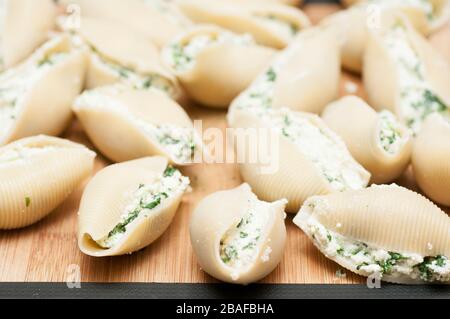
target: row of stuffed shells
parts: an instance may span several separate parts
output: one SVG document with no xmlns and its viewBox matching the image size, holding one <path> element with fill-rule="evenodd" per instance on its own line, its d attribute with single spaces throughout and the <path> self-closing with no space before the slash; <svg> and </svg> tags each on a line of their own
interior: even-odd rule
<svg viewBox="0 0 450 319">
<path fill-rule="evenodd" d="M 283 49 L 296 37 L 297 33 L 310 25 L 310 22 L 306 15 L 298 9 L 274 3 L 264 3 L 251 1 L 237 4 L 235 1 L 223 0 L 219 1 L 199 0 L 177 0 L 176 2 L 184 14 L 195 23 L 203 23 L 214 24 L 230 30 L 237 33 L 250 33 L 259 44 L 279 49 Z"/>
<path fill-rule="evenodd" d="M 118 84 L 111 86 L 106 86 L 93 90 L 86 91 L 74 101 L 73 109 L 90 139 L 101 153 L 114 162 L 121 162 L 148 156 L 159 155 L 166 156 L 173 164 L 180 165 L 192 163 L 203 151 L 202 142 L 191 120 L 182 107 L 158 90 L 152 88 L 141 90 Z"/>
<path fill-rule="evenodd" d="M 179 98 L 181 93 L 176 78 L 168 69 L 163 66 L 160 56 L 159 48 L 149 41 L 140 33 L 136 32 L 131 28 L 113 21 L 100 18 L 82 17 L 79 27 L 72 29 L 67 19 L 61 19 L 59 24 L 63 30 L 72 31 L 72 39 L 75 45 L 86 49 L 89 53 L 89 65 L 86 77 L 86 89 L 91 89 L 120 82 L 138 88 L 144 89 L 154 87 L 165 92 L 174 99 Z"/>
<path fill-rule="evenodd" d="M 86 64 L 86 53 L 81 50 L 74 50 L 67 35 L 58 35 L 47 42 L 23 63 L 0 74 L 0 145 L 6 144 L 10 142 L 24 137 L 44 134 L 57 136 L 62 133 L 69 123 L 72 116 L 71 105 L 83 87 Z"/>
<path fill-rule="evenodd" d="M 164 62 L 171 68 L 183 87 L 191 98 L 200 104 L 212 107 L 226 108 L 236 96 L 249 86 L 254 79 L 269 64 L 276 50 L 256 44 L 250 34 L 241 35 L 233 33 L 219 27 L 211 25 L 204 25 L 194 27 L 176 37 L 169 46 L 165 48 L 162 54 Z"/>
<path fill-rule="evenodd" d="M 17 65 L 29 56 L 38 47 L 47 40 L 48 34 L 54 26 L 56 19 L 56 7 L 52 0 L 4 0 L 0 2 L 0 41 L 1 45 L 0 52 L 0 70 L 7 69 Z"/>
<path fill-rule="evenodd" d="M 394 114 L 386 110 L 379 113 L 375 111 L 363 100 L 355 96 L 347 96 L 337 101 L 330 104 L 325 110 L 322 116 L 325 123 L 336 133 L 343 139 L 353 157 L 371 173 L 371 182 L 377 184 L 383 184 L 391 182 L 397 179 L 406 169 L 410 162 L 412 149 L 412 138 L 408 128 L 397 120 Z"/>
<path fill-rule="evenodd" d="M 369 0 L 343 0 L 343 3 L 347 6 L 355 5 L 358 7 L 363 7 L 369 5 L 373 8 L 382 9 L 392 9 L 402 11 L 408 18 L 413 25 L 417 26 L 419 31 L 425 34 L 428 34 L 437 30 L 446 24 L 450 18 L 450 1 L 446 0 Z"/>
<path fill-rule="evenodd" d="M 364 70 L 363 74 L 364 84 L 368 94 L 369 104 L 378 110 L 388 109 L 397 115 L 399 119 L 416 133 L 420 130 L 421 123 L 430 114 L 436 112 L 444 114 L 448 117 L 450 104 L 450 76 L 450 65 L 446 59 L 434 49 L 428 41 L 417 33 L 408 22 L 400 17 L 389 16 L 382 20 L 383 27 L 370 33 L 364 60 Z M 379 72 L 382 68 L 383 72 Z"/>
<path fill-rule="evenodd" d="M 191 243 L 198 262 L 203 270 L 215 278 L 229 283 L 248 284 L 260 280 L 274 270 L 281 260 L 284 252 L 286 237 L 285 219 L 286 215 L 284 211 L 286 200 L 281 200 L 271 203 L 260 201 L 247 184 L 243 184 L 235 189 L 217 192 L 208 196 L 201 201 L 193 212 L 190 223 L 190 233 Z"/>
<path fill-rule="evenodd" d="M 99 257 L 121 255 L 137 251 L 152 243 L 162 235 L 171 223 L 180 204 L 183 195 L 189 188 L 189 179 L 185 177 L 176 169 L 169 166 L 167 158 L 157 156 L 144 158 L 109 166 L 98 172 L 87 185 L 83 194 L 79 210 L 78 231 L 78 243 L 82 252 L 90 256 Z"/>
<path fill-rule="evenodd" d="M 22 139 L 0 148 L 0 229 L 13 229 L 28 226 L 42 219 L 58 206 L 92 173 L 95 154 L 83 146 L 63 139 L 45 136 L 36 136 Z"/>
<path fill-rule="evenodd" d="M 413 284 L 429 282 L 450 282 L 450 217 L 429 200 L 414 192 L 396 185 L 374 186 L 366 189 L 313 197 L 307 200 L 294 220 L 322 253 L 343 267 L 362 276 L 379 275 L 381 279 L 389 282 Z"/>
<path fill-rule="evenodd" d="M 234 114 L 238 111 L 258 112 L 263 109 L 286 107 L 300 111 L 316 113 L 321 113 L 326 105 L 338 97 L 340 74 L 339 44 L 335 32 L 330 28 L 311 28 L 300 33 L 290 46 L 277 56 L 266 70 L 244 91 L 232 102 L 228 115 L 228 123 L 234 127 Z"/>
</svg>

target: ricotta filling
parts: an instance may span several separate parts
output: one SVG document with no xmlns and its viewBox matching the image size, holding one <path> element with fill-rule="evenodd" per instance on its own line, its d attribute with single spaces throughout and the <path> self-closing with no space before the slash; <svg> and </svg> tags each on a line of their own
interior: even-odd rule
<svg viewBox="0 0 450 319">
<path fill-rule="evenodd" d="M 423 11 L 428 19 L 429 20 L 433 20 L 435 17 L 435 10 L 433 4 L 428 0 L 370 0 L 370 4 L 372 4 L 379 5 L 383 7 L 399 6 L 410 6 L 415 7 Z"/>
<path fill-rule="evenodd" d="M 379 123 L 379 129 L 378 133 L 380 144 L 383 150 L 389 154 L 393 155 L 398 153 L 408 140 L 408 135 L 404 131 L 402 125 L 398 122 L 396 118 L 391 112 L 387 111 L 382 111 L 379 115 L 380 120 Z"/>
<path fill-rule="evenodd" d="M 20 164 L 36 156 L 50 152 L 59 148 L 53 146 L 37 147 L 32 147 L 18 146 L 13 148 L 9 148 L 1 152 L 0 153 L 0 167 L 13 164 Z"/>
<path fill-rule="evenodd" d="M 253 38 L 248 34 L 240 35 L 236 35 L 230 32 L 222 32 L 218 34 L 203 34 L 192 37 L 188 42 L 184 44 L 178 42 L 171 45 L 168 51 L 164 52 L 164 54 L 172 67 L 173 68 L 178 71 L 184 71 L 192 69 L 194 67 L 197 55 L 206 48 L 214 44 L 220 44 L 229 43 L 239 45 L 249 45 L 254 43 Z"/>
<path fill-rule="evenodd" d="M 263 240 L 263 232 L 269 220 L 269 213 L 268 206 L 269 204 L 255 200 L 250 200 L 248 208 L 244 216 L 231 227 L 227 231 L 223 236 L 220 242 L 220 257 L 222 262 L 233 270 L 232 276 L 237 280 L 239 276 L 239 272 L 243 271 L 255 263 L 260 251 L 260 247 Z"/>
<path fill-rule="evenodd" d="M 420 59 L 417 53 L 412 47 L 409 42 L 405 28 L 401 23 L 398 23 L 385 35 L 384 40 L 387 48 L 391 56 L 395 59 L 397 71 L 399 75 L 399 81 L 401 93 L 400 107 L 406 124 L 411 128 L 414 133 L 418 132 L 422 123 L 430 114 L 438 112 L 444 114 L 448 117 L 450 112 L 449 108 L 433 91 L 432 87 L 425 79 L 426 73 L 425 66 Z"/>
<path fill-rule="evenodd" d="M 169 166 L 152 184 L 141 184 L 133 194 L 132 199 L 129 204 L 125 207 L 124 211 L 120 218 L 120 221 L 107 235 L 96 242 L 100 247 L 107 249 L 114 247 L 125 235 L 130 225 L 140 217 L 149 218 L 159 206 L 175 197 L 185 192 L 189 186 L 189 178 L 182 176 L 178 170 Z"/>
<path fill-rule="evenodd" d="M 255 14 L 254 16 L 260 21 L 265 24 L 268 28 L 286 38 L 290 39 L 294 37 L 298 33 L 300 28 L 297 24 L 287 21 L 287 20 L 273 14 Z"/>
<path fill-rule="evenodd" d="M 374 274 L 378 274 L 396 278 L 401 277 L 408 277 L 413 280 L 422 280 L 428 282 L 433 282 L 437 281 L 444 282 L 450 281 L 450 260 L 445 256 L 440 255 L 436 256 L 422 256 L 417 254 L 399 253 L 377 248 L 370 244 L 344 237 L 338 233 L 328 230 L 314 218 L 310 218 L 306 225 L 306 231 L 313 241 L 316 246 L 329 258 L 336 260 L 343 260 L 355 270 L 367 276 Z"/>
</svg>

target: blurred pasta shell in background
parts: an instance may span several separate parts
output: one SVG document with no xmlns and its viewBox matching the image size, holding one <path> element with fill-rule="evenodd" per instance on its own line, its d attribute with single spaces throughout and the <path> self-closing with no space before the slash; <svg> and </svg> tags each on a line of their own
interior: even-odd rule
<svg viewBox="0 0 450 319">
<path fill-rule="evenodd" d="M 84 92 L 74 103 L 73 109 L 90 139 L 100 151 L 104 155 L 115 162 L 121 162 L 147 156 L 160 155 L 167 157 L 171 163 L 179 165 L 190 164 L 196 156 L 202 152 L 202 143 L 189 117 L 183 108 L 160 91 L 155 89 L 141 90 L 136 90 L 127 86 L 115 85 Z"/>
<path fill-rule="evenodd" d="M 9 68 L 14 66 L 26 59 L 38 47 L 48 39 L 49 33 L 55 24 L 56 18 L 56 8 L 53 0 L 5 0 L 0 3 L 2 15 L 2 25 L 0 28 L 0 39 L 1 43 L 0 56 L 0 69 Z"/>
<path fill-rule="evenodd" d="M 450 155 L 450 121 L 437 114 L 431 114 L 425 121 L 423 126 L 414 142 L 413 155 L 412 160 L 415 179 L 420 187 L 428 197 L 440 204 L 450 206 L 450 165 L 449 161 Z"/>
<path fill-rule="evenodd" d="M 193 21 L 197 23 L 203 23 L 214 24 L 238 33 L 250 33 L 259 44 L 279 49 L 285 48 L 295 37 L 299 31 L 310 26 L 310 22 L 307 16 L 303 12 L 298 9 L 274 3 L 252 3 L 236 5 L 233 1 L 229 1 L 189 0 L 177 0 L 176 2 L 185 15 Z"/>
<path fill-rule="evenodd" d="M 310 198 L 304 205 L 294 221 L 326 256 L 345 268 L 363 276 L 369 276 L 380 272 L 383 280 L 398 283 L 423 283 L 436 277 L 438 281 L 448 281 L 450 277 L 449 267 L 450 245 L 450 217 L 426 198 L 414 192 L 396 185 L 373 186 L 367 189 L 332 194 Z M 431 265 L 438 258 L 442 264 Z"/>
<path fill-rule="evenodd" d="M 181 84 L 191 98 L 197 102 L 206 106 L 222 108 L 227 108 L 233 99 L 250 85 L 254 78 L 269 64 L 275 53 L 273 49 L 257 45 L 249 35 L 238 35 L 221 28 L 209 25 L 195 27 L 177 37 L 163 52 L 163 57 L 165 61 L 174 71 Z"/>
<path fill-rule="evenodd" d="M 96 257 L 111 256 L 127 254 L 142 249 L 160 237 L 170 225 L 180 204 L 182 196 L 188 185 L 188 179 L 180 175 L 176 175 L 177 182 L 182 182 L 181 186 L 170 181 L 171 193 L 166 189 L 164 178 L 171 178 L 172 176 L 167 177 L 168 160 L 162 157 L 149 157 L 109 166 L 98 172 L 88 184 L 82 196 L 79 212 L 78 227 L 78 242 L 80 250 L 85 254 Z M 149 198 L 149 206 L 146 206 L 147 195 L 152 195 L 151 191 L 157 191 L 163 189 L 167 192 L 163 198 L 158 192 L 155 198 Z"/>
<path fill-rule="evenodd" d="M 46 216 L 64 201 L 92 172 L 95 154 L 83 146 L 63 139 L 44 136 L 37 136 L 23 139 L 0 148 L 0 229 L 12 229 L 24 227 L 33 224 Z"/>
<path fill-rule="evenodd" d="M 176 6 L 166 1 L 156 0 L 129 0 L 125 1 L 121 0 L 61 0 L 60 2 L 68 8 L 74 8 L 73 5 L 77 6 L 77 11 L 84 17 L 91 17 L 111 20 L 120 26 L 123 25 L 133 29 L 136 32 L 143 34 L 146 39 L 151 41 L 159 47 L 163 47 L 186 26 L 191 23 L 186 19 Z M 110 37 L 114 38 L 112 32 Z"/>
<path fill-rule="evenodd" d="M 261 4 L 261 2 L 272 3 L 276 3 L 295 6 L 299 6 L 304 2 L 301 0 L 225 0 L 223 1 L 236 2 L 234 3 L 239 4 L 252 3 Z"/>
<path fill-rule="evenodd" d="M 326 124 L 343 139 L 353 157 L 371 173 L 372 177 L 371 182 L 377 184 L 383 184 L 391 182 L 398 178 L 405 170 L 410 163 L 412 148 L 412 140 L 408 128 L 402 124 L 398 122 L 394 115 L 388 111 L 384 111 L 378 114 L 367 104 L 361 99 L 355 96 L 347 96 L 337 101 L 330 104 L 325 110 L 322 117 Z"/>
<path fill-rule="evenodd" d="M 68 36 L 62 35 L 50 40 L 37 50 L 33 55 L 20 65 L 1 74 L 0 79 L 0 88 L 1 94 L 0 99 L 2 106 L 0 110 L 0 145 L 25 137 L 43 134 L 57 136 L 65 130 L 72 118 L 71 105 L 83 86 L 86 64 L 86 52 L 72 49 Z"/>
<path fill-rule="evenodd" d="M 277 110 L 266 115 L 262 118 L 254 114 L 246 112 L 240 112 L 236 115 L 235 128 L 258 129 L 248 131 L 249 134 L 257 134 L 257 140 L 241 142 L 236 142 L 236 151 L 243 180 L 248 183 L 259 198 L 266 201 L 274 201 L 284 198 L 288 199 L 287 212 L 296 213 L 307 198 L 314 195 L 328 194 L 332 192 L 363 188 L 369 183 L 370 175 L 362 166 L 355 161 L 340 138 L 326 126 L 318 116 L 306 113 Z M 297 130 L 307 130 L 302 133 L 295 135 Z M 271 137 L 264 136 L 270 132 Z"/>
<path fill-rule="evenodd" d="M 262 279 L 274 270 L 281 260 L 284 253 L 286 235 L 284 207 L 287 201 L 283 200 L 271 203 L 260 201 L 246 183 L 234 189 L 217 192 L 208 196 L 201 201 L 193 212 L 190 223 L 190 233 L 191 243 L 198 262 L 203 270 L 212 276 L 222 281 L 239 284 L 248 284 Z"/>
</svg>

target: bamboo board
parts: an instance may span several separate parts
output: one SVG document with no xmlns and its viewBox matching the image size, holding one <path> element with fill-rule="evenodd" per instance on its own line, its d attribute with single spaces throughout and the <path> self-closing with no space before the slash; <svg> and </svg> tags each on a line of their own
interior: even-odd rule
<svg viewBox="0 0 450 319">
<path fill-rule="evenodd" d="M 190 177 L 194 191 L 186 195 L 172 225 L 160 239 L 142 251 L 126 256 L 98 259 L 86 256 L 79 251 L 76 240 L 77 224 L 77 211 L 83 187 L 74 192 L 66 202 L 44 220 L 28 228 L 15 231 L 0 231 L 0 282 L 65 282 L 72 273 L 73 265 L 79 266 L 82 282 L 138 282 L 197 283 L 216 282 L 202 271 L 197 264 L 190 245 L 188 229 L 190 214 L 198 202 L 205 196 L 213 192 L 238 186 L 242 183 L 237 166 L 221 164 L 208 165 L 202 164 L 183 169 L 183 173 Z M 345 276 L 337 276 L 336 272 L 341 268 L 320 254 L 302 232 L 293 224 L 291 215 L 287 220 L 288 240 L 283 260 L 273 273 L 263 280 L 264 283 L 327 283 L 331 284 L 362 283 L 366 279 L 347 272 Z M 225 112 L 208 110 L 190 105 L 187 109 L 193 119 L 202 119 L 204 129 L 210 127 L 226 129 Z M 304 9 L 313 22 L 339 9 L 337 5 L 324 4 L 306 5 Z M 447 27 L 430 39 L 439 50 L 450 59 L 450 28 Z M 357 85 L 356 95 L 366 97 L 358 76 L 343 73 L 341 94 L 348 94 L 347 88 L 349 82 Z M 64 136 L 93 148 L 75 120 Z M 96 171 L 110 163 L 100 156 L 96 162 Z M 401 180 L 401 184 L 414 186 L 409 172 Z"/>
</svg>

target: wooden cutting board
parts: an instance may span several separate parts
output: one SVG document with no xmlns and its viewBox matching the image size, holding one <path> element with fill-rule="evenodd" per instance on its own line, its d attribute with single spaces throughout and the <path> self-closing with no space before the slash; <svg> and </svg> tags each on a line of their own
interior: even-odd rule
<svg viewBox="0 0 450 319">
<path fill-rule="evenodd" d="M 204 273 L 197 264 L 190 245 L 188 227 L 191 212 L 202 198 L 215 191 L 232 188 L 242 183 L 237 165 L 194 165 L 181 171 L 191 179 L 193 192 L 186 195 L 172 225 L 160 239 L 142 251 L 126 256 L 98 259 L 84 255 L 79 251 L 76 238 L 77 228 L 77 211 L 83 187 L 74 192 L 66 202 L 48 217 L 37 224 L 21 230 L 11 231 L 0 231 L 0 282 L 65 282 L 76 266 L 80 268 L 82 282 L 170 282 L 193 283 L 216 282 Z M 320 254 L 302 232 L 293 224 L 291 215 L 287 220 L 288 239 L 284 257 L 278 268 L 262 282 L 271 283 L 360 283 L 366 280 L 347 271 L 343 277 L 336 274 L 340 267 Z M 213 127 L 226 128 L 225 112 L 209 110 L 189 105 L 187 109 L 193 119 L 202 119 L 204 128 Z M 339 5 L 321 4 L 306 5 L 304 9 L 311 19 L 315 23 L 327 15 L 340 9 Z M 450 28 L 446 27 L 431 39 L 439 50 L 450 59 Z M 74 122 L 65 135 L 69 139 L 86 144 L 90 148 L 94 149 L 82 131 L 78 122 Z M 342 84 L 342 94 L 348 94 L 348 88 L 354 84 L 358 85 L 356 95 L 365 96 L 359 77 L 343 73 Z M 415 187 L 411 175 L 407 173 L 401 180 L 401 184 Z M 96 171 L 110 163 L 100 156 L 96 162 Z"/>
</svg>

